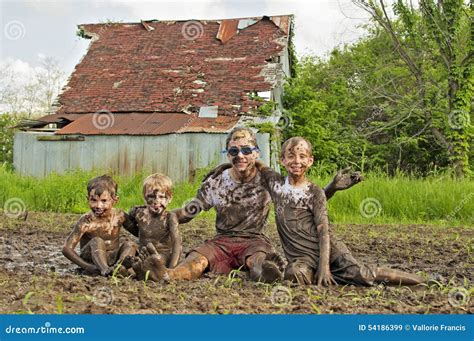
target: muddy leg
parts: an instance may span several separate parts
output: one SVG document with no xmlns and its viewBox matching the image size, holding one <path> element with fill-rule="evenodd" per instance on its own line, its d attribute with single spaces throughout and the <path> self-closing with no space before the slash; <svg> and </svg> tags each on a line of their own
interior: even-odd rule
<svg viewBox="0 0 474 341">
<path fill-rule="evenodd" d="M 250 274 L 250 278 L 255 281 L 260 281 L 266 283 L 272 283 L 276 281 L 281 280 L 282 274 L 277 265 L 273 261 L 267 260 L 267 254 L 263 252 L 259 251 L 250 256 L 246 260 L 246 265 L 249 270 Z"/>
<path fill-rule="evenodd" d="M 118 273 L 124 277 L 129 276 L 135 277 L 135 272 L 131 268 L 130 259 L 135 256 L 138 248 L 138 246 L 132 241 L 126 240 L 121 246 L 116 264 L 120 267 Z"/>
<path fill-rule="evenodd" d="M 180 264 L 176 267 L 172 269 L 168 269 L 167 272 L 170 279 L 177 279 L 190 280 L 199 278 L 205 271 L 209 264 L 208 259 L 202 255 L 196 252 L 191 252 L 187 258 Z"/>
<path fill-rule="evenodd" d="M 138 249 L 138 246 L 132 241 L 126 240 L 122 245 L 120 249 L 119 254 L 118 263 L 122 263 L 126 257 L 131 257 L 135 256 Z"/>
<path fill-rule="evenodd" d="M 385 268 L 377 268 L 375 282 L 386 282 L 390 284 L 399 285 L 415 285 L 423 283 L 424 281 L 422 277 L 415 274 L 408 273 L 400 270 Z"/>
<path fill-rule="evenodd" d="M 146 272 L 150 272 L 148 278 L 155 281 L 163 280 L 190 280 L 199 278 L 206 269 L 209 263 L 207 258 L 196 252 L 192 252 L 184 261 L 175 268 L 171 269 L 165 268 L 164 261 L 154 248 L 146 247 L 151 255 L 142 260 L 134 264 L 133 268 L 137 274 L 138 278 L 142 279 L 146 276 Z"/>
<path fill-rule="evenodd" d="M 113 272 L 113 268 L 109 267 L 107 260 L 107 253 L 106 246 L 104 240 L 98 237 L 94 238 L 90 240 L 91 253 L 91 257 L 93 262 L 98 268 L 102 276 L 106 276 Z"/>
</svg>

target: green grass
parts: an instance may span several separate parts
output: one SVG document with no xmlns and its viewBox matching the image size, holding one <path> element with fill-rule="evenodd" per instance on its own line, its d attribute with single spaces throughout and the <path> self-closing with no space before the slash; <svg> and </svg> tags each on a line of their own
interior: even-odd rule
<svg viewBox="0 0 474 341">
<path fill-rule="evenodd" d="M 381 173 L 367 173 L 363 182 L 346 191 L 336 193 L 328 203 L 330 219 L 332 223 L 343 223 L 380 224 L 413 223 L 433 224 L 445 226 L 463 225 L 474 226 L 474 180 L 457 181 L 448 177 L 439 176 L 427 178 L 417 178 L 400 174 L 393 178 Z M 53 174 L 40 179 L 18 175 L 0 166 L 0 208 L 4 207 L 7 200 L 14 198 L 21 199 L 28 210 L 77 213 L 88 212 L 86 197 L 86 184 L 89 179 L 103 173 L 75 171 L 62 175 Z M 125 210 L 135 205 L 143 205 L 142 190 L 142 181 L 149 174 L 138 174 L 132 177 L 114 176 L 119 186 L 119 194 L 120 200 L 117 206 Z M 194 196 L 202 178 L 208 170 L 202 170 L 194 183 L 175 184 L 173 198 L 170 209 L 180 207 Z M 381 209 L 373 217 L 361 213 L 360 205 L 368 198 L 372 198 L 372 202 Z M 312 177 L 313 181 L 322 187 L 330 181 L 331 177 Z M 204 213 L 204 217 L 214 218 L 214 213 Z"/>
<path fill-rule="evenodd" d="M 390 224 L 405 223 L 424 224 L 428 223 L 437 225 L 448 226 L 461 225 L 474 226 L 474 180 L 466 180 L 460 181 L 441 176 L 425 178 L 417 178 L 400 174 L 394 177 L 379 173 L 364 174 L 365 181 L 345 191 L 338 192 L 328 202 L 330 221 L 340 223 L 348 223 L 375 224 L 386 223 Z M 323 188 L 332 179 L 328 177 L 319 178 L 315 177 L 311 180 Z"/>
</svg>

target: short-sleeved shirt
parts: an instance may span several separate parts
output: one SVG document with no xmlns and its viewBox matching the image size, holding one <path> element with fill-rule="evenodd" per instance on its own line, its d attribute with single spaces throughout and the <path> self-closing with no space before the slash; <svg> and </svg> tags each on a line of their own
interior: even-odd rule
<svg viewBox="0 0 474 341">
<path fill-rule="evenodd" d="M 230 175 L 230 169 L 227 169 L 215 177 L 210 177 L 203 182 L 197 194 L 196 199 L 199 200 L 204 210 L 208 210 L 213 207 L 216 209 L 216 228 L 218 236 L 259 237 L 265 236 L 267 220 L 270 208 L 271 199 L 269 193 L 264 186 L 259 171 L 251 181 L 243 183 L 235 182 Z"/>
<path fill-rule="evenodd" d="M 297 261 L 302 261 L 308 264 L 318 264 L 320 252 L 319 241 L 317 226 L 328 223 L 325 192 L 315 184 L 309 183 L 304 187 L 298 188 L 291 185 L 287 177 L 284 177 L 269 168 L 264 168 L 261 173 L 275 206 L 277 229 L 280 237 L 283 250 L 289 263 Z"/>
</svg>

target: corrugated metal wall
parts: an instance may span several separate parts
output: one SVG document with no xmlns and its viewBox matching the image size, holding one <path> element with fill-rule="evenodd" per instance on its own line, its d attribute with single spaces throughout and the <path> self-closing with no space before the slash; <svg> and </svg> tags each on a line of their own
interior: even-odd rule
<svg viewBox="0 0 474 341">
<path fill-rule="evenodd" d="M 143 169 L 148 172 L 159 172 L 169 175 L 174 182 L 188 181 L 193 175 L 195 170 L 226 161 L 226 156 L 220 152 L 225 148 L 226 134 L 189 133 L 153 136 L 85 136 L 85 141 L 38 141 L 37 136 L 52 136 L 54 133 L 22 132 L 16 132 L 14 140 L 14 163 L 15 171 L 20 174 L 42 177 L 52 172 L 61 173 L 71 169 L 91 170 L 96 169 L 111 171 L 119 174 L 130 175 Z M 257 134 L 257 138 L 261 152 L 261 158 L 268 165 L 270 160 L 269 134 Z"/>
</svg>

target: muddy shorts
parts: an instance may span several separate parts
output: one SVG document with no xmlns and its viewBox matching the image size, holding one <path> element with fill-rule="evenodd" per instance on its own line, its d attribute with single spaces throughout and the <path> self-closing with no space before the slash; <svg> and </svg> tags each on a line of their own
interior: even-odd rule
<svg viewBox="0 0 474 341">
<path fill-rule="evenodd" d="M 275 251 L 271 244 L 265 239 L 257 237 L 251 237 L 247 238 L 243 237 L 219 236 L 213 239 L 208 240 L 193 250 L 192 251 L 199 253 L 208 259 L 210 272 L 222 274 L 228 274 L 231 270 L 240 268 L 245 265 L 246 258 L 258 252 L 262 252 L 273 255 Z"/>
</svg>

